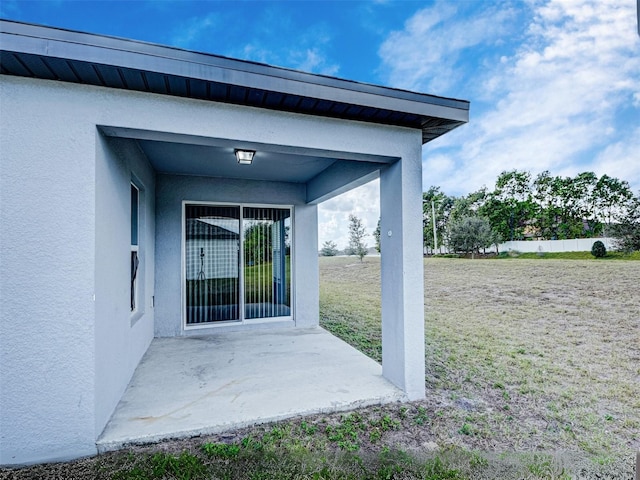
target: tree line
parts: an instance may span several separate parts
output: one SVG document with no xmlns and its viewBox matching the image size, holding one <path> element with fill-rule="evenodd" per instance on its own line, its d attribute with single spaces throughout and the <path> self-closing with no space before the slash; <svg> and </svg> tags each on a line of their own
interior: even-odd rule
<svg viewBox="0 0 640 480">
<path fill-rule="evenodd" d="M 613 236 L 621 239 L 620 248 L 627 250 L 640 250 L 640 193 L 635 197 L 627 182 L 605 175 L 598 177 L 592 172 L 584 172 L 572 177 L 552 176 L 547 170 L 534 177 L 529 171 L 511 170 L 500 174 L 492 191 L 484 187 L 463 197 L 450 196 L 441 191 L 440 187 L 432 186 L 423 195 L 424 244 L 433 251 L 437 246 L 445 246 L 451 251 L 472 253 L 495 244 L 510 240 L 551 240 Z"/>
<path fill-rule="evenodd" d="M 534 177 L 527 171 L 503 171 L 497 178 L 494 189 L 490 191 L 486 187 L 462 197 L 449 196 L 433 185 L 423 194 L 423 231 L 424 247 L 436 253 L 444 246 L 451 252 L 475 253 L 508 240 L 557 240 L 578 238 L 615 237 L 619 250 L 630 251 L 640 250 L 640 192 L 635 197 L 627 182 L 605 174 L 598 178 L 593 172 L 584 172 L 572 177 L 552 176 L 547 170 Z M 344 253 L 362 258 L 368 253 L 364 240 L 366 232 L 360 219 L 352 214 L 349 218 L 349 245 Z M 324 256 L 332 256 L 340 253 L 334 241 L 325 241 L 319 253 Z M 380 253 L 380 219 L 373 234 L 376 250 Z"/>
</svg>

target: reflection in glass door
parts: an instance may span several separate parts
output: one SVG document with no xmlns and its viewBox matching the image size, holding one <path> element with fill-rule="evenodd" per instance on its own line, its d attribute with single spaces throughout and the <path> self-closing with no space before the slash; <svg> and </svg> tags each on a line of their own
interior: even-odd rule
<svg viewBox="0 0 640 480">
<path fill-rule="evenodd" d="M 218 206 L 186 205 L 185 210 L 186 324 L 191 325 L 211 322 L 239 320 L 239 302 L 240 298 L 239 285 L 240 217 L 240 208 L 236 206 Z"/>
<path fill-rule="evenodd" d="M 291 213 L 290 209 L 243 207 L 244 269 L 244 310 L 246 319 L 287 316 L 291 315 L 290 302 L 290 244 L 289 240 Z"/>
<path fill-rule="evenodd" d="M 255 319 L 291 316 L 291 283 L 290 246 L 291 208 L 225 206 L 221 205 L 185 205 L 185 317 L 187 326 L 195 326 L 217 322 L 240 321 Z"/>
</svg>

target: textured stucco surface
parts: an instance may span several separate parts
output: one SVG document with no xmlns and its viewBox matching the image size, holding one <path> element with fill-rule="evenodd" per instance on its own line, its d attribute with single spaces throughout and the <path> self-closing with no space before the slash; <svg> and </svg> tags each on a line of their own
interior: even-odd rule
<svg viewBox="0 0 640 480">
<path fill-rule="evenodd" d="M 425 397 L 424 328 L 424 292 L 422 242 L 422 179 L 420 147 L 414 147 L 412 152 L 409 145 L 409 150 L 400 161 L 381 171 L 380 178 L 381 208 L 381 258 L 382 300 L 382 343 L 383 375 L 405 391 L 410 400 L 417 400 Z"/>
<path fill-rule="evenodd" d="M 2 78 L 0 93 L 2 112 L 0 135 L 0 178 L 1 192 L 0 215 L 0 343 L 0 464 L 10 464 L 95 453 L 94 396 L 94 267 L 95 237 L 94 233 L 95 125 L 92 121 L 92 106 L 67 88 L 58 88 L 51 82 L 42 90 L 34 90 L 33 86 L 45 83 Z"/>
<path fill-rule="evenodd" d="M 421 367 L 407 364 L 424 355 L 420 332 L 422 295 L 419 187 L 421 133 L 410 129 L 323 118 L 158 95 L 2 75 L 0 79 L 0 98 L 3 114 L 0 120 L 0 311 L 0 464 L 14 464 L 63 459 L 94 453 L 96 439 L 150 339 L 154 323 L 156 335 L 180 334 L 180 230 L 172 227 L 180 222 L 182 200 L 294 204 L 294 282 L 296 326 L 317 325 L 317 209 L 307 202 L 307 185 L 234 181 L 197 177 L 179 177 L 152 173 L 131 142 L 103 138 L 101 126 L 204 138 L 230 139 L 239 143 L 260 143 L 296 149 L 303 155 L 327 149 L 340 154 L 337 158 L 366 160 L 367 154 L 402 159 L 381 172 L 382 232 L 393 229 L 394 236 L 383 241 L 383 310 L 384 351 L 383 371 L 396 385 L 417 392 Z M 155 238 L 155 250 L 149 242 L 144 262 L 145 283 L 143 290 L 144 313 L 131 320 L 127 291 L 128 261 L 119 257 L 128 247 L 128 227 L 118 227 L 128 213 L 128 180 L 134 174 L 143 184 L 150 215 L 143 236 Z M 341 189 L 341 169 L 335 169 L 314 186 L 314 198 L 326 199 Z M 358 178 L 348 177 L 349 186 L 358 184 Z M 156 307 L 151 311 L 150 298 L 154 294 Z"/>
<path fill-rule="evenodd" d="M 96 240 L 95 283 L 95 427 L 97 435 L 101 432 L 120 399 L 136 367 L 153 338 L 153 310 L 151 300 L 154 293 L 155 239 L 155 173 L 133 140 L 109 139 L 96 131 L 96 213 L 95 218 Z M 137 279 L 137 307 L 135 313 L 130 313 L 130 185 L 133 180 L 139 189 L 139 235 L 138 256 L 140 261 Z"/>
</svg>

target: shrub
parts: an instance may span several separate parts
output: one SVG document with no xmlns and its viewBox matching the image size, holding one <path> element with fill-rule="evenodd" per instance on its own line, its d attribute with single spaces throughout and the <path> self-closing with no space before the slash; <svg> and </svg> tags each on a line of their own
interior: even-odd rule
<svg viewBox="0 0 640 480">
<path fill-rule="evenodd" d="M 320 252 L 321 256 L 335 256 L 338 254 L 338 250 L 337 245 L 336 243 L 330 240 L 326 241 L 325 241 Z"/>
<path fill-rule="evenodd" d="M 457 221 L 453 222 L 449 230 L 449 247 L 456 252 L 460 251 L 471 254 L 474 259 L 475 253 L 481 249 L 488 247 L 492 244 L 495 237 L 488 219 L 484 217 L 470 216 L 466 216 Z"/>
<path fill-rule="evenodd" d="M 605 257 L 606 253 L 606 248 L 602 241 L 597 241 L 595 242 L 594 242 L 591 250 L 591 254 L 595 257 L 597 258 L 601 258 Z"/>
</svg>

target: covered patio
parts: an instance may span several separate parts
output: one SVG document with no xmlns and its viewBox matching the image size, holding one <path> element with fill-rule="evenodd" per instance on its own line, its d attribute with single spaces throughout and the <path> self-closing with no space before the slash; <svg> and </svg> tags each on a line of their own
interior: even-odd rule
<svg viewBox="0 0 640 480">
<path fill-rule="evenodd" d="M 8 442 L 0 442 L 0 465 L 73 459 L 128 443 L 217 431 L 289 416 L 425 396 L 423 269 L 422 254 L 422 145 L 469 121 L 469 102 L 318 75 L 153 44 L 0 20 L 1 99 L 3 107 L 0 138 L 3 147 L 2 204 L 4 289 L 2 320 L 0 424 Z M 319 328 L 318 204 L 377 178 L 380 182 L 382 367 Z"/>
<path fill-rule="evenodd" d="M 130 444 L 214 433 L 246 426 L 285 419 L 293 416 L 345 410 L 368 405 L 404 400 L 405 394 L 383 377 L 381 365 L 319 327 L 299 329 L 288 328 L 273 330 L 225 333 L 214 335 L 154 339 L 138 367 L 126 391 L 97 443 L 99 452 L 114 450 Z"/>
</svg>

